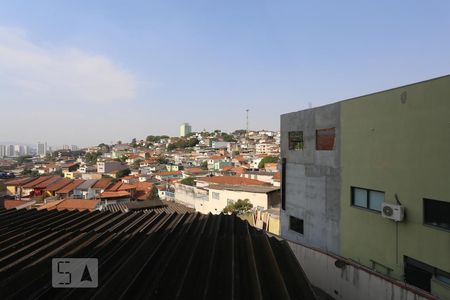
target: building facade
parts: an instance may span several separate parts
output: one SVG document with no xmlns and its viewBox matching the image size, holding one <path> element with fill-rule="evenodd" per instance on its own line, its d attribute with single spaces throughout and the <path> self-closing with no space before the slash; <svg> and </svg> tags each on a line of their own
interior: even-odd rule
<svg viewBox="0 0 450 300">
<path fill-rule="evenodd" d="M 374 270 L 410 284 L 443 298 L 450 298 L 450 133 L 449 129 L 450 103 L 450 75 L 348 100 L 317 108 L 281 115 L 282 181 L 282 192 L 281 235 L 285 238 L 312 246 L 350 258 Z"/>
<path fill-rule="evenodd" d="M 188 124 L 190 123 L 184 123 L 180 125 L 180 137 L 184 137 L 188 135 L 192 132 L 192 127 Z"/>
</svg>

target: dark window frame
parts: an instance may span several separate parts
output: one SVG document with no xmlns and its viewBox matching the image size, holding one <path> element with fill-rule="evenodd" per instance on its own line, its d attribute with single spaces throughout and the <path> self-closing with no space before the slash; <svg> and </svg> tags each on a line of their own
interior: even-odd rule
<svg viewBox="0 0 450 300">
<path fill-rule="evenodd" d="M 433 199 L 427 198 L 423 198 L 423 203 L 422 201 L 423 207 L 422 205 L 423 211 L 423 215 L 422 217 L 423 225 L 426 226 L 436 229 L 445 231 L 450 232 L 450 227 L 448 228 L 442 226 L 436 225 L 434 225 L 430 222 L 426 222 L 427 214 L 426 207 L 426 203 L 427 201 L 436 202 L 440 202 L 450 205 L 450 203 L 449 202 Z"/>
<path fill-rule="evenodd" d="M 370 208 L 370 191 L 383 193 L 384 197 L 386 195 L 385 191 L 370 189 L 357 186 L 351 186 L 351 206 L 357 208 L 366 210 L 372 212 L 381 214 L 381 209 L 379 210 L 374 209 Z M 355 189 L 359 189 L 366 190 L 367 192 L 367 207 L 357 205 L 356 206 L 354 202 L 355 198 L 355 194 L 354 193 Z"/>
<path fill-rule="evenodd" d="M 331 151 L 335 150 L 336 133 L 336 129 L 335 127 L 332 127 L 328 128 L 316 129 L 316 150 L 319 151 Z M 333 137 L 333 140 L 331 149 L 321 148 L 319 148 L 319 137 L 329 137 L 327 136 Z M 332 134 L 328 134 L 327 132 L 331 131 L 332 129 Z M 326 134 L 321 135 L 318 133 L 322 133 L 321 132 Z"/>
<path fill-rule="evenodd" d="M 299 151 L 304 149 L 304 136 L 303 131 L 289 131 L 288 134 L 288 149 L 291 151 Z M 298 134 L 301 136 L 297 136 L 297 137 L 293 134 Z"/>
<path fill-rule="evenodd" d="M 304 234 L 304 220 L 296 217 L 294 216 L 289 216 L 289 230 L 293 231 L 299 234 Z"/>
</svg>

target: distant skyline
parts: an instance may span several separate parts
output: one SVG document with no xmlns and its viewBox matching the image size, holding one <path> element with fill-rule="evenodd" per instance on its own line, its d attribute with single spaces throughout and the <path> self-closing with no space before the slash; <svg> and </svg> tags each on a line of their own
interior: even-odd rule
<svg viewBox="0 0 450 300">
<path fill-rule="evenodd" d="M 219 129 L 229 131 L 246 128 L 246 109 L 250 108 L 249 121 L 250 129 L 279 130 L 280 114 L 319 106 L 357 96 L 450 74 L 450 1 L 344 1 L 214 1 L 24 1 L 13 1 L 0 1 L 0 100 L 1 114 L 0 140 L 33 143 L 44 140 L 53 145 L 71 145 L 86 146 L 120 140 L 126 142 L 152 134 L 178 135 L 180 123 L 188 122 L 194 131 Z"/>
</svg>

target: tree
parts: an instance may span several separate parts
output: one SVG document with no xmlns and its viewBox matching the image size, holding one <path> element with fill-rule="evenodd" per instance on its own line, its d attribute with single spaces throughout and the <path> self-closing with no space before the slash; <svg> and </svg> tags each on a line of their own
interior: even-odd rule
<svg viewBox="0 0 450 300">
<path fill-rule="evenodd" d="M 182 184 L 191 186 L 195 186 L 195 179 L 192 177 L 188 177 L 183 179 L 179 182 Z"/>
<path fill-rule="evenodd" d="M 208 170 L 208 165 L 207 161 L 203 161 L 201 164 L 201 169 L 206 170 Z"/>
<path fill-rule="evenodd" d="M 21 156 L 17 158 L 17 162 L 20 164 L 22 164 L 26 162 L 31 162 L 31 160 L 32 156 L 28 155 L 24 155 L 26 156 Z"/>
<path fill-rule="evenodd" d="M 245 200 L 238 199 L 236 202 L 228 204 L 223 210 L 223 213 L 227 213 L 227 214 L 231 213 L 232 214 L 242 214 L 247 213 L 251 211 L 253 207 L 252 203 L 250 203 L 249 199 L 243 199 Z"/>
<path fill-rule="evenodd" d="M 262 169 L 264 168 L 266 163 L 277 163 L 278 161 L 278 157 L 274 156 L 267 156 L 263 158 L 260 162 L 258 166 L 258 168 Z"/>
<path fill-rule="evenodd" d="M 135 148 L 137 145 L 136 138 L 133 138 L 130 144 L 131 147 Z"/>
<path fill-rule="evenodd" d="M 158 193 L 158 189 L 153 185 L 147 196 L 146 200 L 160 200 L 159 194 Z"/>
<path fill-rule="evenodd" d="M 97 146 L 100 148 L 101 148 L 101 150 L 105 152 L 109 152 L 110 150 L 110 146 L 104 143 L 102 143 Z"/>
<path fill-rule="evenodd" d="M 101 152 L 89 152 L 85 154 L 85 158 L 86 162 L 90 164 L 94 164 L 96 163 L 98 159 L 102 154 Z"/>
<path fill-rule="evenodd" d="M 116 178 L 121 178 L 130 174 L 131 172 L 132 171 L 128 168 L 121 170 L 116 173 Z"/>
<path fill-rule="evenodd" d="M 160 164 L 168 164 L 169 162 L 169 160 L 162 156 L 161 156 L 157 158 L 157 162 Z"/>
</svg>

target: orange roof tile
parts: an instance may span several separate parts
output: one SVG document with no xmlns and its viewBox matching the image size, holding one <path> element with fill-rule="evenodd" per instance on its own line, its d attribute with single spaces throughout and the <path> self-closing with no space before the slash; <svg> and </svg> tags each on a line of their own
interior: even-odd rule
<svg viewBox="0 0 450 300">
<path fill-rule="evenodd" d="M 49 179 L 49 177 L 47 176 L 41 176 L 32 181 L 27 183 L 22 186 L 24 188 L 33 188 L 37 185 Z"/>
<path fill-rule="evenodd" d="M 206 177 L 198 178 L 197 181 L 199 182 L 201 181 L 210 183 L 215 184 L 219 184 L 238 185 L 248 185 L 263 186 L 270 185 L 270 183 L 264 182 L 258 180 L 247 178 L 236 176 L 216 176 L 212 177 Z"/>
<path fill-rule="evenodd" d="M 136 190 L 139 191 L 143 191 L 150 190 L 153 185 L 153 183 L 149 182 L 140 182 L 136 184 Z"/>
<path fill-rule="evenodd" d="M 35 180 L 35 178 L 33 177 L 25 177 L 23 178 L 13 179 L 6 182 L 5 183 L 6 186 L 19 186 Z"/>
<path fill-rule="evenodd" d="M 113 192 L 109 191 L 107 191 L 100 194 L 100 198 L 119 198 L 130 197 L 130 193 L 129 193 L 125 191 L 117 191 Z"/>
<path fill-rule="evenodd" d="M 72 182 L 73 180 L 65 178 L 63 178 L 63 179 L 47 186 L 46 189 L 47 191 L 54 192 L 66 186 Z"/>
<path fill-rule="evenodd" d="M 119 181 L 115 183 L 106 190 L 110 191 L 117 191 L 123 183 L 120 181 Z"/>
<path fill-rule="evenodd" d="M 183 173 L 180 171 L 170 171 L 168 172 L 162 172 L 156 173 L 153 175 L 158 176 L 174 175 L 179 175 Z"/>
<path fill-rule="evenodd" d="M 100 200 L 96 200 L 78 199 L 65 199 L 55 207 L 59 210 L 65 210 L 63 209 L 74 210 L 94 210 L 100 202 Z"/>
<path fill-rule="evenodd" d="M 281 172 L 277 172 L 273 175 L 273 179 L 276 180 L 280 180 L 281 178 Z"/>
<path fill-rule="evenodd" d="M 59 190 L 58 189 L 55 193 L 61 194 L 62 193 L 68 193 L 75 189 L 78 186 L 84 182 L 86 181 L 84 180 L 78 179 L 76 180 L 75 180 L 69 184 L 65 186 Z"/>
<path fill-rule="evenodd" d="M 118 188 L 118 192 L 119 191 L 127 190 L 136 189 L 136 185 L 132 184 L 128 184 L 124 183 Z"/>
<path fill-rule="evenodd" d="M 94 184 L 92 188 L 106 189 L 104 188 L 106 188 L 111 184 L 112 180 L 111 178 L 101 178 Z"/>
<path fill-rule="evenodd" d="M 39 189 L 44 189 L 48 186 L 61 180 L 63 178 L 59 176 L 51 176 L 51 177 L 35 186 L 33 187 Z"/>
</svg>

